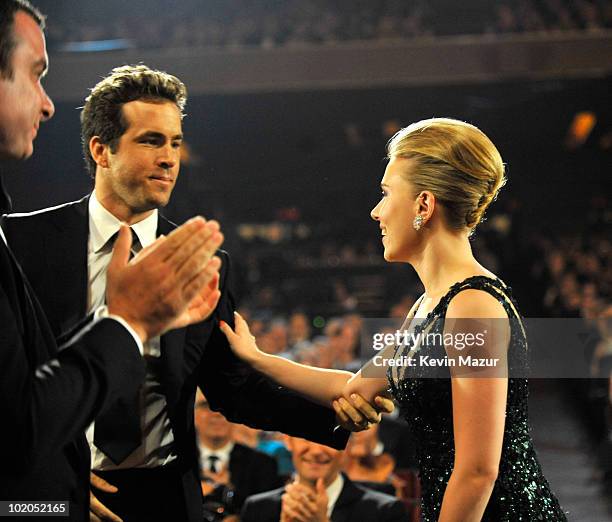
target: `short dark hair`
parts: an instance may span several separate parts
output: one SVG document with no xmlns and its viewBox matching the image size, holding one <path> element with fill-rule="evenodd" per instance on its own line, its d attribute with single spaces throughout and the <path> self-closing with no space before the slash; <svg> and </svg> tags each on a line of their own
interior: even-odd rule
<svg viewBox="0 0 612 522">
<path fill-rule="evenodd" d="M 89 150 L 89 143 L 92 137 L 97 136 L 102 143 L 110 145 L 111 152 L 115 152 L 119 140 L 128 128 L 128 123 L 125 119 L 122 109 L 123 104 L 138 100 L 157 101 L 163 101 L 167 100 L 175 103 L 181 112 L 181 118 L 187 99 L 187 91 L 185 86 L 178 78 L 165 72 L 151 69 L 145 65 L 127 65 L 115 68 L 91 90 L 91 94 L 86 98 L 84 107 L 81 112 L 81 133 L 83 156 L 91 178 L 95 177 L 96 164 Z"/>
<path fill-rule="evenodd" d="M 45 24 L 45 16 L 27 0 L 0 0 L 0 77 L 7 79 L 12 79 L 13 75 L 12 64 L 12 53 L 16 44 L 13 28 L 15 12 L 20 11 L 24 11 L 35 20 L 42 30 L 44 30 Z"/>
</svg>

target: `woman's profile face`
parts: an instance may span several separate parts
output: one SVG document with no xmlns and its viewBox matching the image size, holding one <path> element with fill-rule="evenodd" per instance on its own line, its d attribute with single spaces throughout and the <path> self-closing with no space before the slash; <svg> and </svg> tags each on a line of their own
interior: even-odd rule
<svg viewBox="0 0 612 522">
<path fill-rule="evenodd" d="M 380 201 L 371 212 L 371 217 L 380 223 L 385 260 L 392 262 L 403 261 L 405 262 L 409 260 L 412 248 L 417 238 L 412 224 L 416 213 L 416 203 L 412 187 L 405 177 L 405 173 L 412 167 L 413 160 L 395 157 L 388 164 L 381 182 L 382 196 Z"/>
</svg>

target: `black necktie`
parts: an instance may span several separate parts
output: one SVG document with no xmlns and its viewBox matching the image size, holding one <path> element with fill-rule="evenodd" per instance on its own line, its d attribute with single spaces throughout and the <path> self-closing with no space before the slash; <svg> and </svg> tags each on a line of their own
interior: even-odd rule
<svg viewBox="0 0 612 522">
<path fill-rule="evenodd" d="M 218 471 L 217 463 L 220 460 L 218 456 L 214 455 L 210 455 L 208 458 L 209 462 L 209 471 L 213 473 L 217 473 Z"/>
<path fill-rule="evenodd" d="M 130 254 L 129 258 L 130 260 L 142 249 L 141 244 L 139 238 L 134 229 L 130 227 L 132 238 L 132 242 L 130 250 Z M 119 232 L 117 231 L 109 238 L 105 245 L 110 250 L 112 250 L 115 242 L 118 236 Z"/>
<path fill-rule="evenodd" d="M 100 413 L 95 420 L 94 435 L 94 444 L 117 465 L 124 461 L 142 442 L 140 407 L 140 390 L 133 397 L 122 397 L 116 400 Z M 132 246 L 130 254 L 130 260 L 140 248 L 140 241 L 132 228 Z M 116 233 L 108 240 L 112 249 L 118 233 Z"/>
</svg>

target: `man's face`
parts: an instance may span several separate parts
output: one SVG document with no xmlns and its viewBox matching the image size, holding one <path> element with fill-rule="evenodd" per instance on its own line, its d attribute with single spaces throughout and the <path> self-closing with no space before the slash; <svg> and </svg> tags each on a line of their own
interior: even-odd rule
<svg viewBox="0 0 612 522">
<path fill-rule="evenodd" d="M 212 442 L 216 444 L 224 444 L 228 442 L 232 439 L 232 432 L 233 424 L 228 421 L 220 413 L 212 411 L 204 399 L 196 400 L 195 411 L 195 426 L 200 439 L 203 443 Z"/>
<path fill-rule="evenodd" d="M 47 69 L 48 60 L 44 36 L 36 21 L 24 11 L 17 11 L 14 16 L 13 33 L 16 44 L 12 51 L 11 59 L 13 74 L 11 80 L 0 76 L 0 158 L 26 159 L 33 154 L 33 141 L 36 137 L 40 122 L 49 119 L 54 113 L 53 103 L 42 87 L 41 80 Z"/>
<path fill-rule="evenodd" d="M 114 152 L 106 144 L 104 157 L 106 162 L 105 168 L 98 166 L 95 182 L 97 196 L 111 212 L 118 206 L 132 213 L 144 212 L 164 206 L 168 203 L 179 173 L 182 136 L 181 116 L 179 108 L 172 101 L 153 101 L 137 100 L 123 104 L 122 113 L 128 126 L 126 131 L 120 138 Z"/>
<path fill-rule="evenodd" d="M 287 437 L 287 445 L 292 454 L 292 460 L 295 468 L 300 480 L 302 480 L 314 485 L 319 478 L 323 478 L 326 486 L 330 484 L 337 476 L 341 468 L 343 456 L 343 452 L 304 439 L 292 437 Z"/>
</svg>

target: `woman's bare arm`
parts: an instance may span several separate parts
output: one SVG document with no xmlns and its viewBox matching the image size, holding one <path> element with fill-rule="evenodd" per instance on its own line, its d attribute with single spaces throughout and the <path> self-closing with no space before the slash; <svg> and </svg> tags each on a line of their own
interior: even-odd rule
<svg viewBox="0 0 612 522">
<path fill-rule="evenodd" d="M 467 522 L 480 521 L 490 498 L 498 472 L 502 449 L 504 430 L 508 380 L 501 376 L 505 373 L 509 331 L 506 312 L 497 300 L 485 292 L 477 290 L 467 290 L 458 294 L 449 305 L 446 318 L 445 334 L 455 318 L 455 331 L 451 325 L 451 333 L 462 333 L 478 324 L 484 324 L 488 333 L 484 346 L 478 348 L 479 355 L 486 353 L 500 358 L 501 370 L 484 373 L 457 373 L 452 378 L 452 393 L 455 458 L 453 470 L 444 495 L 439 522 L 453 522 L 459 520 Z M 460 352 L 465 356 L 470 355 L 472 350 L 461 347 Z M 447 347 L 448 356 L 453 356 L 453 347 Z M 471 331 L 473 335 L 479 332 Z"/>
<path fill-rule="evenodd" d="M 219 327 L 227 337 L 233 351 L 243 360 L 281 385 L 293 390 L 306 397 L 327 407 L 333 406 L 342 421 L 347 417 L 358 423 L 361 416 L 358 410 L 374 423 L 379 416 L 370 404 L 377 404 L 379 411 L 392 411 L 394 407 L 377 396 L 386 389 L 386 379 L 363 378 L 360 371 L 357 375 L 347 371 L 319 368 L 303 365 L 259 350 L 246 322 L 237 312 L 235 332 L 223 321 Z M 344 410 L 344 416 L 339 412 Z M 338 398 L 339 402 L 333 403 Z"/>
<path fill-rule="evenodd" d="M 324 406 L 331 407 L 334 400 L 341 396 L 345 386 L 354 375 L 353 373 L 346 371 L 318 368 L 304 365 L 273 355 L 268 354 L 259 350 L 246 322 L 237 312 L 235 318 L 235 332 L 224 322 L 220 323 L 220 328 L 227 337 L 234 353 L 254 368 L 280 384 Z"/>
</svg>

